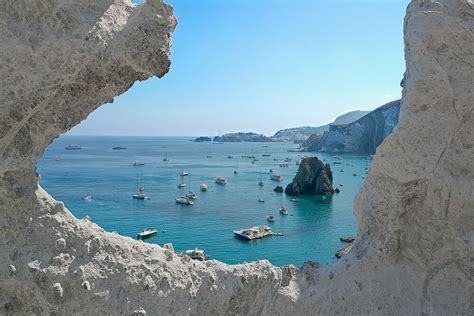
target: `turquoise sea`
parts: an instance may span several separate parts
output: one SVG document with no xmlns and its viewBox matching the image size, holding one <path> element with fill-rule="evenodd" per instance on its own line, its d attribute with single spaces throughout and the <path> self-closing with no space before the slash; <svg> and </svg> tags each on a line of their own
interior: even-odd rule
<svg viewBox="0 0 474 316">
<path fill-rule="evenodd" d="M 278 183 L 269 179 L 269 169 L 284 176 L 283 188 L 289 183 L 297 171 L 296 161 L 305 153 L 287 152 L 298 146 L 290 143 L 229 143 L 219 144 L 190 142 L 191 138 L 165 137 L 122 137 L 62 136 L 49 146 L 38 165 L 42 185 L 55 199 L 63 201 L 76 217 L 81 218 L 87 215 L 106 230 L 133 237 L 143 228 L 152 227 L 159 229 L 160 233 L 146 242 L 162 244 L 172 242 L 176 251 L 181 251 L 196 247 L 204 249 L 212 259 L 217 259 L 227 263 L 236 263 L 267 259 L 275 265 L 300 264 L 308 260 L 326 263 L 335 260 L 334 252 L 346 245 L 338 240 L 341 236 L 354 235 L 357 229 L 353 212 L 353 200 L 363 181 L 362 177 L 370 161 L 370 157 L 358 155 L 341 155 L 343 164 L 336 164 L 332 154 L 316 154 L 320 159 L 324 159 L 331 164 L 334 177 L 334 187 L 340 187 L 341 192 L 331 198 L 311 197 L 300 197 L 298 202 L 292 202 L 290 197 L 272 191 Z M 233 230 L 267 224 L 276 232 L 283 232 L 284 236 L 274 236 L 251 242 L 235 238 Z M 175 204 L 175 200 L 180 194 L 177 184 L 180 180 L 179 175 L 182 170 L 190 172 L 190 188 L 199 196 L 192 207 Z M 135 192 L 138 174 L 151 200 L 146 201 L 131 199 Z M 225 176 L 228 180 L 228 185 L 220 186 L 213 182 L 217 176 Z M 281 204 L 287 206 L 290 216 L 281 216 L 277 211 Z M 64 150 L 67 144 L 80 144 L 83 150 Z M 286 157 L 293 158 L 288 167 L 278 167 Z M 267 223 L 266 214 L 274 214 L 277 220 L 273 223 Z M 201 192 L 198 186 L 206 182 L 210 189 L 206 192 Z M 259 161 L 251 163 L 252 159 L 240 157 L 243 155 L 256 155 Z M 137 167 L 131 165 L 136 160 L 143 161 L 146 165 Z M 124 146 L 128 150 L 111 150 L 115 146 Z M 260 178 L 265 182 L 263 188 L 257 185 Z M 91 201 L 84 200 L 84 195 L 92 195 Z M 258 203 L 257 198 L 263 198 L 266 203 Z M 268 152 L 271 157 L 261 157 Z"/>
</svg>

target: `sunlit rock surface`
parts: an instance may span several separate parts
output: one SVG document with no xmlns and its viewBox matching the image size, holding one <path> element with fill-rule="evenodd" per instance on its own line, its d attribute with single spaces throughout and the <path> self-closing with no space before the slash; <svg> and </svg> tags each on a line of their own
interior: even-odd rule
<svg viewBox="0 0 474 316">
<path fill-rule="evenodd" d="M 193 262 L 162 248 L 106 232 L 87 219 L 79 220 L 38 186 L 35 165 L 50 141 L 87 117 L 91 111 L 127 90 L 137 80 L 143 80 L 153 75 L 162 76 L 168 71 L 171 33 L 176 23 L 170 7 L 157 0 L 148 0 L 142 7 L 125 0 L 69 1 L 0 0 L 0 314 L 25 315 L 111 315 L 216 315 L 308 315 L 313 314 L 443 315 L 472 314 L 472 257 L 474 154 L 473 80 L 474 50 L 474 4 L 469 0 L 413 1 L 408 10 L 405 26 L 407 68 L 399 128 L 379 147 L 369 174 L 355 205 L 359 230 L 353 250 L 334 264 L 322 267 L 315 263 L 307 263 L 301 267 L 277 268 L 265 261 L 231 266 L 217 262 Z"/>
</svg>

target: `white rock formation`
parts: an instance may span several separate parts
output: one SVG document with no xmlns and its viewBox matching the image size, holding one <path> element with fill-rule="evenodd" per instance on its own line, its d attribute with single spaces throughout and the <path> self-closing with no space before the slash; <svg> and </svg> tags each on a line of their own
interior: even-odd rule
<svg viewBox="0 0 474 316">
<path fill-rule="evenodd" d="M 316 314 L 443 315 L 474 314 L 472 300 L 474 144 L 474 5 L 471 0 L 414 0 L 409 7 L 405 25 L 407 71 L 399 127 L 380 147 L 356 204 L 359 232 L 353 250 L 334 264 L 322 267 L 313 262 L 299 267 L 277 268 L 265 261 L 229 266 L 216 261 L 197 262 L 175 255 L 166 255 L 164 249 L 105 231 L 87 219 L 79 220 L 38 186 L 35 165 L 45 148 L 54 138 L 86 118 L 91 111 L 128 89 L 137 80 L 143 80 L 153 75 L 162 76 L 168 71 L 171 33 L 176 23 L 170 7 L 157 0 L 148 0 L 145 5 L 135 6 L 128 0 L 66 1 L 0 0 L 0 314 L 167 315 L 304 315 Z"/>
</svg>

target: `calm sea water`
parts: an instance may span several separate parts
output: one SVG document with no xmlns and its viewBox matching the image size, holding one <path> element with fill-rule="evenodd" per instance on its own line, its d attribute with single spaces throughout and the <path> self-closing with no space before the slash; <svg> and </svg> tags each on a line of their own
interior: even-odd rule
<svg viewBox="0 0 474 316">
<path fill-rule="evenodd" d="M 267 259 L 276 265 L 300 264 L 309 260 L 327 263 L 334 260 L 334 253 L 345 245 L 338 240 L 340 236 L 355 235 L 356 227 L 352 204 L 355 195 L 361 186 L 370 156 L 342 155 L 342 164 L 333 164 L 333 154 L 318 154 L 319 158 L 331 163 L 334 177 L 334 186 L 341 187 L 341 193 L 325 200 L 318 197 L 300 197 L 298 202 L 292 202 L 289 197 L 271 191 L 279 183 L 269 180 L 269 169 L 284 176 L 283 188 L 289 183 L 297 171 L 296 161 L 303 154 L 287 152 L 297 146 L 289 143 L 227 143 L 220 145 L 208 143 L 195 143 L 182 138 L 138 137 L 91 137 L 63 136 L 51 144 L 38 164 L 38 170 L 41 175 L 41 185 L 57 199 L 63 201 L 72 213 L 79 218 L 89 215 L 92 220 L 107 230 L 133 237 L 143 228 L 152 227 L 166 231 L 146 241 L 161 244 L 172 242 L 176 250 L 180 251 L 197 247 L 202 248 L 213 258 L 228 263 L 235 263 Z M 233 230 L 267 224 L 276 232 L 284 232 L 284 237 L 274 236 L 250 242 L 233 237 Z M 182 169 L 191 172 L 190 187 L 198 196 L 195 205 L 190 207 L 175 204 L 175 198 L 181 194 L 177 186 Z M 136 190 L 137 173 L 151 199 L 147 201 L 133 200 L 132 195 Z M 225 186 L 216 185 L 214 179 L 221 175 L 227 177 L 229 183 Z M 63 148 L 70 143 L 81 144 L 82 150 L 68 151 Z M 281 203 L 287 207 L 291 216 L 282 216 L 277 212 Z M 287 156 L 293 159 L 286 169 L 278 166 Z M 251 160 L 240 155 L 257 155 L 259 161 L 252 165 Z M 275 214 L 276 223 L 267 223 L 266 214 Z M 207 183 L 210 189 L 206 192 L 199 192 L 200 183 Z M 145 162 L 144 166 L 136 167 L 132 166 L 134 159 Z M 115 146 L 125 146 L 127 150 L 119 151 L 111 149 Z M 257 185 L 260 177 L 265 182 L 264 188 Z M 90 193 L 93 199 L 89 202 L 82 198 Z M 257 198 L 263 198 L 266 203 L 258 203 Z M 261 157 L 268 151 L 272 157 Z M 162 161 L 165 156 L 169 162 Z M 239 170 L 235 176 L 233 170 Z"/>
</svg>

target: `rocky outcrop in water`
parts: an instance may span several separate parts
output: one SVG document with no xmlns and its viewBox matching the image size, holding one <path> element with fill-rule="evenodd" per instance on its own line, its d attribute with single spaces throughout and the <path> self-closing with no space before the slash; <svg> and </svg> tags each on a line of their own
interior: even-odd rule
<svg viewBox="0 0 474 316">
<path fill-rule="evenodd" d="M 301 160 L 298 171 L 292 182 L 287 185 L 285 192 L 288 195 L 320 195 L 333 194 L 334 190 L 332 185 L 333 179 L 332 172 L 329 164 L 327 164 L 315 157 L 309 157 Z"/>
<path fill-rule="evenodd" d="M 214 137 L 213 141 L 218 142 L 272 142 L 272 139 L 262 134 L 260 134 L 249 132 L 245 133 L 243 132 L 239 132 L 237 133 L 230 133 L 219 136 Z"/>
<path fill-rule="evenodd" d="M 140 7 L 125 0 L 68 1 L 62 0 L 40 1 L 14 0 L 0 3 L 0 314 L 13 315 L 210 315 L 472 315 L 472 225 L 474 166 L 474 110 L 472 89 L 474 57 L 474 3 L 470 0 L 411 1 L 405 21 L 405 52 L 407 68 L 404 81 L 403 102 L 398 127 L 378 149 L 367 177 L 355 203 L 358 231 L 352 250 L 338 261 L 329 265 L 308 262 L 299 267 L 275 267 L 266 260 L 229 266 L 218 261 L 194 262 L 170 250 L 105 231 L 86 218 L 79 220 L 39 186 L 35 166 L 47 146 L 54 139 L 87 117 L 94 109 L 130 88 L 136 80 L 143 80 L 153 75 L 162 76 L 168 71 L 171 33 L 176 23 L 170 7 L 157 0 L 148 0 Z"/>
<path fill-rule="evenodd" d="M 322 135 L 318 134 L 311 135 L 300 147 L 306 151 L 316 151 L 342 153 L 355 153 L 374 154 L 376 149 L 393 130 L 398 123 L 400 108 L 400 99 L 386 104 L 380 107 L 352 123 L 345 125 L 331 125 L 328 131 Z"/>
<path fill-rule="evenodd" d="M 196 142 L 210 142 L 213 140 L 209 137 L 201 136 L 202 137 L 198 137 L 192 141 Z"/>
</svg>

